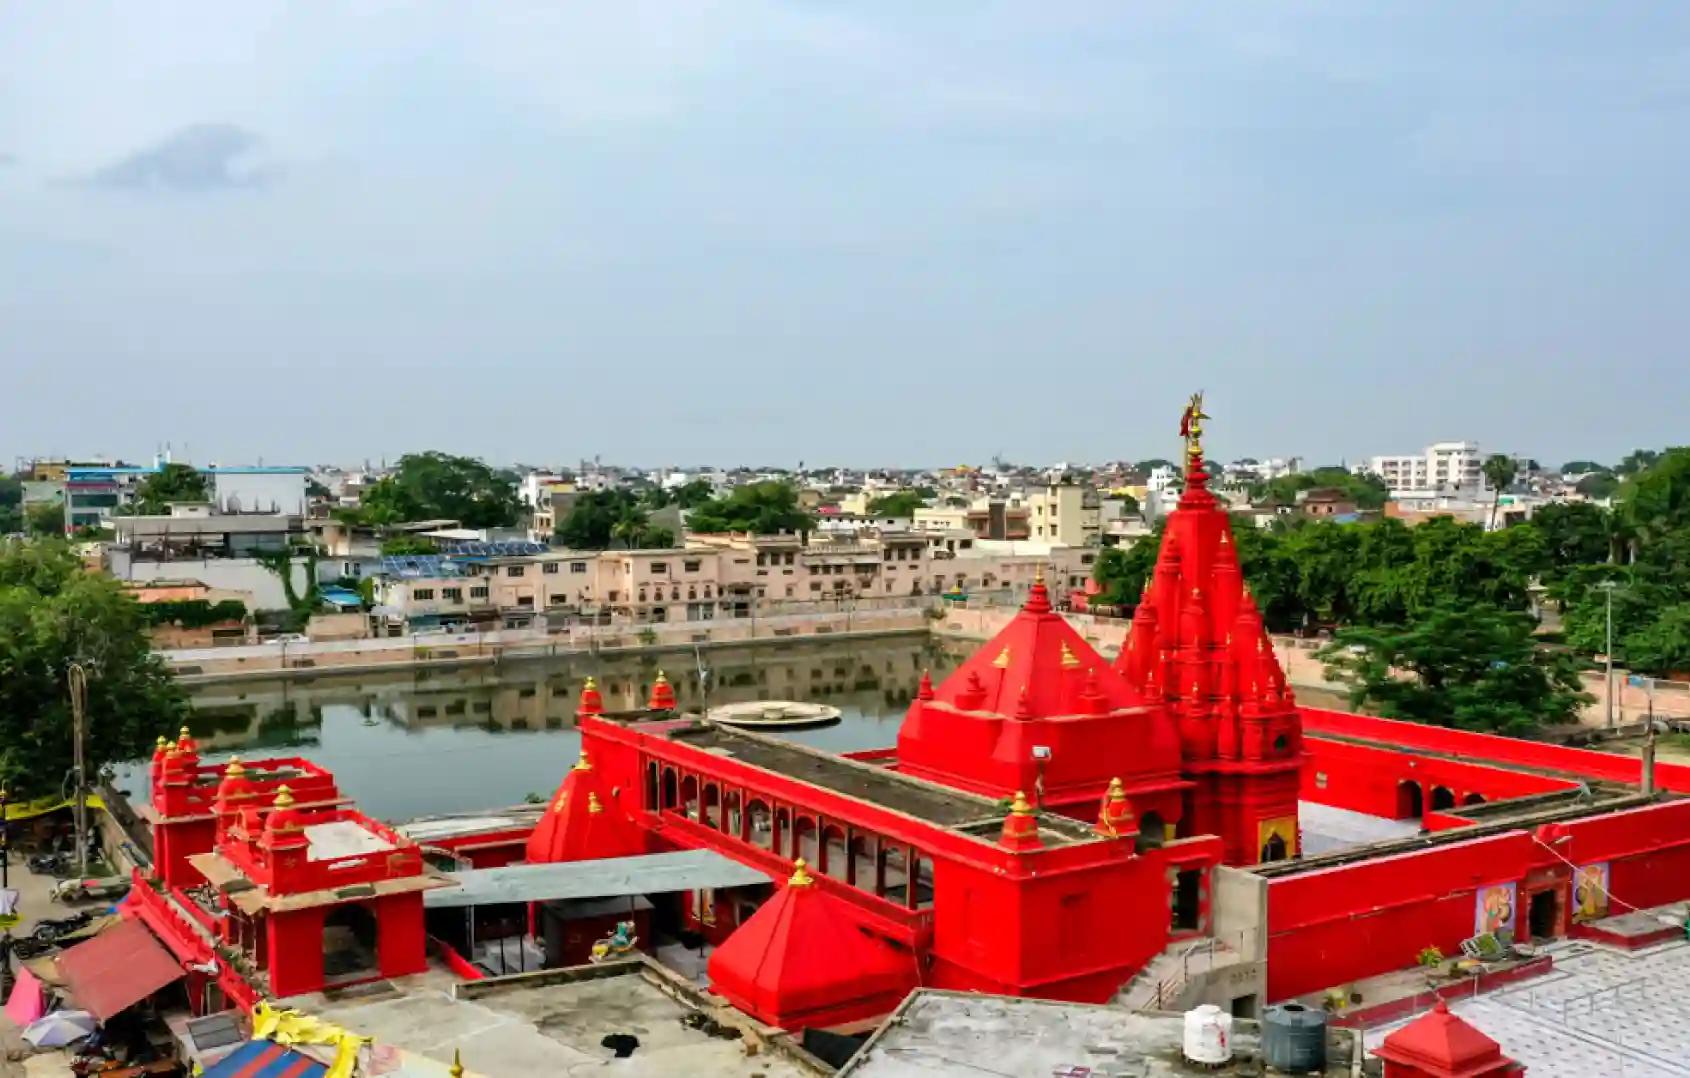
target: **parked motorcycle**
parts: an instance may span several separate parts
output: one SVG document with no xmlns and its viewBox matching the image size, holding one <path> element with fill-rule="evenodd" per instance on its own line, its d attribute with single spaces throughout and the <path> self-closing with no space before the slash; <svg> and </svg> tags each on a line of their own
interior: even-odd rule
<svg viewBox="0 0 1690 1078">
<path fill-rule="evenodd" d="M 88 925 L 94 919 L 95 911 L 85 910 L 66 917 L 41 920 L 32 928 L 31 937 L 40 943 L 51 943 L 64 936 Z"/>
</svg>

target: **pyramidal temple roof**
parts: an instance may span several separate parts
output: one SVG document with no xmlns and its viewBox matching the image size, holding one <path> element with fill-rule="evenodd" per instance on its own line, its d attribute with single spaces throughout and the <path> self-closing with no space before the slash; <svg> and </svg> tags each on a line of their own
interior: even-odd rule
<svg viewBox="0 0 1690 1078">
<path fill-rule="evenodd" d="M 1023 607 L 997 635 L 978 649 L 933 692 L 931 700 L 968 712 L 986 712 L 1018 719 L 1039 719 L 1070 715 L 1097 714 L 1145 706 L 1147 701 L 1062 617 L 1053 610 L 1043 577 L 1036 580 Z"/>
<path fill-rule="evenodd" d="M 590 860 L 646 853 L 643 835 L 639 828 L 602 789 L 587 754 L 583 750 L 577 763 L 567 774 L 527 841 L 527 860 L 533 863 Z"/>
<path fill-rule="evenodd" d="M 914 956 L 875 931 L 864 912 L 852 903 L 821 888 L 800 859 L 790 880 L 710 955 L 708 970 L 712 990 L 763 1021 L 786 1028 L 843 1023 L 889 1012 L 919 980 Z"/>
<path fill-rule="evenodd" d="M 1375 1054 L 1388 1061 L 1415 1067 L 1427 1074 L 1460 1078 L 1508 1074 L 1522 1068 L 1503 1054 L 1497 1042 L 1449 1010 L 1443 999 L 1438 999 L 1432 1009 L 1419 1018 L 1389 1035 Z"/>
</svg>

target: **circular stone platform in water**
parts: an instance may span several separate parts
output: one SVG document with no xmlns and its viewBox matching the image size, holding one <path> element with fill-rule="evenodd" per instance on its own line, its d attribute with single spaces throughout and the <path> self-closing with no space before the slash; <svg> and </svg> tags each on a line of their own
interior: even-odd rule
<svg viewBox="0 0 1690 1078">
<path fill-rule="evenodd" d="M 749 729 L 793 729 L 829 725 L 840 721 L 841 709 L 822 704 L 791 701 L 749 701 L 718 706 L 710 709 L 705 716 L 712 721 L 731 726 Z"/>
</svg>

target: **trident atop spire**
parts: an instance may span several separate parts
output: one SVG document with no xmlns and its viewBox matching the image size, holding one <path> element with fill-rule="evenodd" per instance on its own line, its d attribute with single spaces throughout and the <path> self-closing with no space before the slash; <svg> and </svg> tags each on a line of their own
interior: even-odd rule
<svg viewBox="0 0 1690 1078">
<path fill-rule="evenodd" d="M 1203 411 L 1203 391 L 1198 391 L 1192 395 L 1181 417 L 1180 434 L 1185 441 L 1188 460 L 1201 460 L 1203 452 L 1201 442 L 1202 422 L 1210 417 Z"/>
</svg>

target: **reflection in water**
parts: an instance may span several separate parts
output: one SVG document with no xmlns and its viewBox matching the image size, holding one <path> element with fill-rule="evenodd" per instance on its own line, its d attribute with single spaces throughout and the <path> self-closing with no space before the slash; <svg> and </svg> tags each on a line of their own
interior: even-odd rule
<svg viewBox="0 0 1690 1078">
<path fill-rule="evenodd" d="M 839 751 L 890 746 L 924 668 L 942 678 L 972 647 L 903 636 L 879 640 L 789 644 L 639 656 L 577 656 L 454 669 L 422 669 L 305 680 L 265 679 L 202 685 L 190 690 L 195 711 L 190 725 L 204 755 L 302 755 L 334 770 L 342 788 L 367 813 L 389 819 L 509 805 L 532 793 L 549 796 L 578 750 L 573 714 L 583 679 L 595 676 L 609 711 L 642 706 L 657 671 L 664 669 L 684 710 L 697 711 L 722 703 L 776 699 L 823 702 L 842 709 L 842 722 L 831 727 L 786 732 L 794 740 Z M 120 768 L 118 785 L 137 799 L 145 798 L 144 768 Z M 700 660 L 710 676 L 701 680 Z"/>
</svg>

